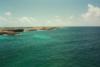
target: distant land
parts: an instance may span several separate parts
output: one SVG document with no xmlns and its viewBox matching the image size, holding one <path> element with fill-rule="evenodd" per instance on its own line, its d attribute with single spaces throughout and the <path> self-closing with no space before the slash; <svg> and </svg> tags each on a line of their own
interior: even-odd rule
<svg viewBox="0 0 100 67">
<path fill-rule="evenodd" d="M 0 27 L 0 35 L 5 35 L 3 34 L 11 35 L 15 35 L 21 32 L 31 31 L 44 30 L 52 30 L 57 28 L 59 27 L 48 27 L 44 26 L 40 26 L 38 27 Z"/>
</svg>

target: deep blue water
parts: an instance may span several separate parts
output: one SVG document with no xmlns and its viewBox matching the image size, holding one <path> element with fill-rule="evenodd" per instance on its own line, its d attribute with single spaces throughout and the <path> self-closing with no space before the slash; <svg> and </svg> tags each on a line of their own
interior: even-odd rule
<svg viewBox="0 0 100 67">
<path fill-rule="evenodd" d="M 21 35 L 11 36 L 1 36 L 0 34 L 0 67 L 100 67 L 100 27 L 68 27 L 64 28 L 61 28 L 56 30 L 44 31 L 38 31 L 26 32 L 19 34 Z"/>
</svg>

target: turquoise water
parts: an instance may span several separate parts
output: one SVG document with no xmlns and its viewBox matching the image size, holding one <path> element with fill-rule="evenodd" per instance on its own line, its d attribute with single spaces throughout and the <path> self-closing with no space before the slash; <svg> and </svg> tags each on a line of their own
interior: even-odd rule
<svg viewBox="0 0 100 67">
<path fill-rule="evenodd" d="M 100 67 L 100 28 L 98 27 L 75 27 L 69 28 L 63 28 L 55 30 L 45 31 L 38 31 L 26 32 L 19 34 L 21 35 L 11 36 L 0 36 L 0 67 Z"/>
</svg>

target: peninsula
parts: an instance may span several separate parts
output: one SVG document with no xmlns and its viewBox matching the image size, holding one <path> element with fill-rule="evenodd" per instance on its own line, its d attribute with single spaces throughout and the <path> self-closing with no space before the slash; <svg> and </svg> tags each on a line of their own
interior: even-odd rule
<svg viewBox="0 0 100 67">
<path fill-rule="evenodd" d="M 5 35 L 3 34 L 10 35 L 15 35 L 20 33 L 21 32 L 33 31 L 44 30 L 52 30 L 58 28 L 56 27 L 45 27 L 41 26 L 43 27 L 8 27 L 0 28 L 0 35 Z"/>
</svg>

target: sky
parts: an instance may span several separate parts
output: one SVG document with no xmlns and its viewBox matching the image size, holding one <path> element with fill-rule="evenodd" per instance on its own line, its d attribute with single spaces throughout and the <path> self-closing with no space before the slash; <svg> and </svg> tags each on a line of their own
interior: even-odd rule
<svg viewBox="0 0 100 67">
<path fill-rule="evenodd" d="M 0 27 L 21 27 L 38 26 L 100 26 L 100 0 L 0 0 Z"/>
</svg>

